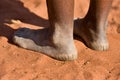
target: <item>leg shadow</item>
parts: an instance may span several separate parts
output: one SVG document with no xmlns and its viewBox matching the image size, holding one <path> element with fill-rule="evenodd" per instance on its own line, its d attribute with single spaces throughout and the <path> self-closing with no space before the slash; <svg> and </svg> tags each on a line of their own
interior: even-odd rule
<svg viewBox="0 0 120 80">
<path fill-rule="evenodd" d="M 1 0 L 0 3 L 0 36 L 4 36 L 4 37 L 8 38 L 8 42 L 12 43 L 10 42 L 12 42 L 12 38 L 13 34 L 16 30 L 12 28 L 9 26 L 5 25 L 5 23 L 11 23 L 12 18 L 13 19 L 22 21 L 22 22 L 38 26 L 47 27 L 49 26 L 49 21 L 39 16 L 38 16 L 30 11 L 29 9 L 25 8 L 23 3 L 19 0 L 11 0 L 13 1 L 9 0 Z M 33 20 L 35 21 L 32 21 Z"/>
</svg>

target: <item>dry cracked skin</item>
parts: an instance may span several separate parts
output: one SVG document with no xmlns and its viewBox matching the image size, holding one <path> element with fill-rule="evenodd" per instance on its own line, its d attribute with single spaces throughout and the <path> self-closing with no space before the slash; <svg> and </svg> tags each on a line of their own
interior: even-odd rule
<svg viewBox="0 0 120 80">
<path fill-rule="evenodd" d="M 77 37 L 74 39 L 75 45 L 77 48 L 78 52 L 78 56 L 77 60 L 73 61 L 59 61 L 49 57 L 39 52 L 36 52 L 29 50 L 24 49 L 16 45 L 12 42 L 12 36 L 16 30 L 17 29 L 23 27 L 34 29 L 41 29 L 44 27 L 48 27 L 49 25 L 45 0 L 28 0 L 30 1 L 24 0 L 19 0 L 21 1 L 15 0 L 1 0 L 0 5 L 1 10 L 0 11 L 0 63 L 0 80 L 120 80 L 120 47 L 119 49 L 120 43 L 120 14 L 120 1 L 118 0 L 114 0 L 110 14 L 108 20 L 108 26 L 107 35 L 110 47 L 109 50 L 105 51 L 96 51 L 92 50 L 85 45 L 82 40 L 78 39 Z M 85 15 L 88 8 L 88 4 L 89 0 L 75 0 L 75 18 L 78 17 L 82 17 Z"/>
</svg>

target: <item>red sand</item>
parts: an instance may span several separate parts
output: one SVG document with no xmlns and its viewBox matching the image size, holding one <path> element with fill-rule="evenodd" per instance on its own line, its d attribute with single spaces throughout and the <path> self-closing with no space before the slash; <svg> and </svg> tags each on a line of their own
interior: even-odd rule
<svg viewBox="0 0 120 80">
<path fill-rule="evenodd" d="M 95 51 L 88 48 L 84 45 L 81 41 L 75 40 L 75 44 L 77 48 L 78 52 L 79 55 L 77 60 L 73 61 L 65 61 L 67 62 L 59 61 L 55 60 L 41 53 L 36 52 L 20 48 L 12 42 L 12 36 L 15 30 L 21 27 L 27 27 L 31 28 L 36 29 L 49 26 L 48 22 L 47 11 L 45 3 L 45 0 L 1 0 L 0 3 L 0 80 L 120 80 L 120 28 L 120 0 L 114 0 L 110 14 L 108 20 L 109 21 L 108 28 L 108 37 L 110 45 L 110 49 L 107 51 Z M 75 13 L 75 17 L 83 17 L 85 14 L 88 8 L 88 1 L 90 0 L 76 0 Z"/>
</svg>

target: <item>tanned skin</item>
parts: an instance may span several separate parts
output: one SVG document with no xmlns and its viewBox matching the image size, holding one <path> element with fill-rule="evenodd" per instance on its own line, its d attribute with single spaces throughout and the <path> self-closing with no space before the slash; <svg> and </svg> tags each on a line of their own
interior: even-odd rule
<svg viewBox="0 0 120 80">
<path fill-rule="evenodd" d="M 80 19 L 76 19 L 74 23 L 74 34 L 75 34 L 81 37 L 85 41 L 86 45 L 92 49 L 96 50 L 105 51 L 103 50 L 108 50 L 109 46 L 109 45 L 106 35 L 107 23 L 107 19 L 111 5 L 113 0 L 90 0 L 90 7 L 88 12 L 86 16 L 84 17 L 86 18 Z"/>
<path fill-rule="evenodd" d="M 107 19 L 108 15 L 112 2 L 112 0 L 91 0 L 90 3 L 90 8 L 88 12 L 88 13 L 84 19 L 78 19 L 74 21 L 73 22 L 74 10 L 74 0 L 46 0 L 47 2 L 48 14 L 50 23 L 50 27 L 48 28 L 37 30 L 33 30 L 26 28 L 22 28 L 15 32 L 13 39 L 15 43 L 19 45 L 20 47 L 35 51 L 44 53 L 45 54 L 58 60 L 73 60 L 77 59 L 77 52 L 76 48 L 74 44 L 73 37 L 73 29 L 75 34 L 83 38 L 89 48 L 90 47 L 91 49 L 100 50 L 107 50 L 109 46 L 108 43 L 106 36 Z"/>
</svg>

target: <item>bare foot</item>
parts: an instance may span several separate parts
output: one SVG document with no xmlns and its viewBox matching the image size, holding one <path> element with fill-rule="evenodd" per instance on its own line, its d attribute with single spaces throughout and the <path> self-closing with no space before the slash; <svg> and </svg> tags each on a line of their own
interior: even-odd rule
<svg viewBox="0 0 120 80">
<path fill-rule="evenodd" d="M 96 28 L 93 23 L 87 22 L 86 23 L 84 19 L 75 19 L 74 24 L 74 34 L 79 36 L 84 40 L 86 45 L 90 48 L 96 50 L 98 50 L 103 51 L 108 49 L 109 47 L 108 41 L 106 35 L 106 29 L 107 25 L 104 25 L 106 26 L 99 29 Z"/>
<path fill-rule="evenodd" d="M 68 40 L 66 36 L 66 39 L 63 40 L 61 37 L 55 38 L 53 39 L 49 32 L 48 28 L 37 30 L 33 30 L 26 28 L 22 28 L 18 30 L 17 30 L 14 35 L 13 39 L 14 43 L 15 43 L 21 47 L 24 48 L 35 51 L 44 53 L 45 54 L 53 58 L 60 60 L 75 60 L 77 57 L 77 53 L 73 40 L 69 40 L 69 37 Z M 57 43 L 56 43 L 58 39 L 58 41 L 61 41 Z"/>
</svg>

